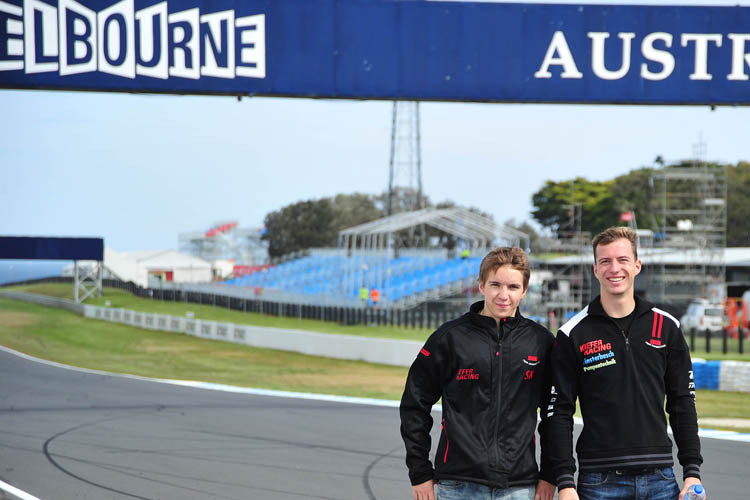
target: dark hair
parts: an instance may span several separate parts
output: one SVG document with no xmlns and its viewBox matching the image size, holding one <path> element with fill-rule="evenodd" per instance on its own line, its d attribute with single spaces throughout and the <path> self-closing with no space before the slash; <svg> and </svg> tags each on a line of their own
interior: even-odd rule
<svg viewBox="0 0 750 500">
<path fill-rule="evenodd" d="M 595 236 L 592 241 L 594 256 L 596 259 L 596 248 L 600 245 L 606 245 L 612 243 L 616 240 L 624 238 L 628 240 L 631 244 L 634 256 L 637 260 L 637 235 L 635 231 L 629 227 L 621 226 L 617 226 L 615 227 L 611 227 L 600 233 Z"/>
</svg>

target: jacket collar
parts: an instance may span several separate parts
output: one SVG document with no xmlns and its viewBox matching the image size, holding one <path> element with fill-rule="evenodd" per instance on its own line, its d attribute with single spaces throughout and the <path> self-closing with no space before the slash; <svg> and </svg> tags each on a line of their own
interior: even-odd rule
<svg viewBox="0 0 750 500">
<path fill-rule="evenodd" d="M 497 329 L 497 324 L 493 318 L 487 316 L 481 315 L 481 312 L 484 307 L 484 299 L 473 304 L 472 304 L 468 313 L 467 313 L 472 323 L 480 327 L 486 328 Z M 523 318 L 520 312 L 520 308 L 517 308 L 515 316 L 506 318 L 501 322 L 503 326 L 511 329 L 516 327 Z"/>
<path fill-rule="evenodd" d="M 635 304 L 636 318 L 642 314 L 649 311 L 653 306 L 653 304 L 635 294 Z M 608 316 L 601 303 L 601 296 L 597 296 L 589 305 L 588 310 L 589 314 L 595 315 Z"/>
</svg>

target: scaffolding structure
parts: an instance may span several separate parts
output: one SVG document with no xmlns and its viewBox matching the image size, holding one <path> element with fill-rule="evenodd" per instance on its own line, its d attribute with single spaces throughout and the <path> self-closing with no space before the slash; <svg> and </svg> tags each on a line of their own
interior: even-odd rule
<svg viewBox="0 0 750 500">
<path fill-rule="evenodd" d="M 268 263 L 268 243 L 262 240 L 262 228 L 240 228 L 237 221 L 220 221 L 211 226 L 210 230 L 180 233 L 178 237 L 179 251 L 198 257 L 210 262 L 221 260 L 233 260 L 236 264 L 251 265 L 260 265 Z"/>
<path fill-rule="evenodd" d="M 548 318 L 555 317 L 561 320 L 570 313 L 580 311 L 591 299 L 592 273 L 591 269 L 593 261 L 591 246 L 591 233 L 582 230 L 582 204 L 573 202 L 565 206 L 570 219 L 566 230 L 558 231 L 558 238 L 541 242 L 543 252 L 565 254 L 565 256 L 536 262 L 534 267 L 547 276 L 542 285 L 541 299 L 535 302 L 529 301 L 530 308 L 536 313 Z M 574 199 L 574 187 L 571 181 L 571 199 Z"/>
<path fill-rule="evenodd" d="M 650 288 L 655 300 L 662 303 L 683 304 L 700 297 L 720 302 L 724 297 L 726 271 L 724 257 L 726 246 L 727 216 L 727 166 L 708 165 L 705 160 L 706 144 L 701 142 L 694 147 L 695 160 L 684 166 L 663 168 L 651 178 L 658 201 L 657 213 L 660 220 L 660 232 L 655 236 L 654 249 L 655 265 Z M 664 258 L 668 254 L 674 254 L 675 258 Z"/>
</svg>

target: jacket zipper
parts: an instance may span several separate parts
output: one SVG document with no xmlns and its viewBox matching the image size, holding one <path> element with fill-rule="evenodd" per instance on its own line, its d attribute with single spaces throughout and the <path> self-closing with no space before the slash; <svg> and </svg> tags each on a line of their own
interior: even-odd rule
<svg viewBox="0 0 750 500">
<path fill-rule="evenodd" d="M 493 445 L 496 449 L 496 463 L 492 465 L 498 465 L 500 461 L 500 449 L 497 444 L 498 436 L 498 429 L 500 424 L 502 397 L 502 377 L 503 373 L 502 366 L 503 362 L 501 352 L 502 354 L 502 325 L 498 323 L 497 338 L 497 346 L 496 357 L 498 361 L 498 367 L 497 410 L 497 415 L 495 421 L 493 441 Z"/>
<path fill-rule="evenodd" d="M 625 341 L 626 352 L 630 351 L 629 350 L 629 337 L 619 324 L 614 319 L 610 318 L 609 318 L 611 322 L 615 324 L 616 328 L 619 330 Z M 628 333 L 630 329 L 630 327 L 629 326 L 628 329 Z"/>
</svg>

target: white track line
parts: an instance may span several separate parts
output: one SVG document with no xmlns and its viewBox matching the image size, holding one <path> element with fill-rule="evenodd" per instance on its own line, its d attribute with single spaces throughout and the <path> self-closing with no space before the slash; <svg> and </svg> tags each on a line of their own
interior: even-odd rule
<svg viewBox="0 0 750 500">
<path fill-rule="evenodd" d="M 310 393 L 291 392 L 242 387 L 204 382 L 169 379 L 160 379 L 81 368 L 33 357 L 0 345 L 0 350 L 28 360 L 60 368 L 82 372 L 165 384 L 225 392 L 254 395 L 300 399 L 375 406 L 396 408 L 400 406 L 400 401 L 350 397 Z M 731 431 L 723 431 L 711 429 L 699 429 L 699 436 L 710 439 L 726 440 L 740 442 L 750 442 L 750 434 Z M 582 419 L 575 417 L 573 422 L 578 425 L 582 425 Z M 441 411 L 441 405 L 434 405 L 433 411 Z"/>
<path fill-rule="evenodd" d="M 23 500 L 41 500 L 17 488 L 2 481 L 0 481 L 0 489 L 5 491 Z"/>
</svg>

